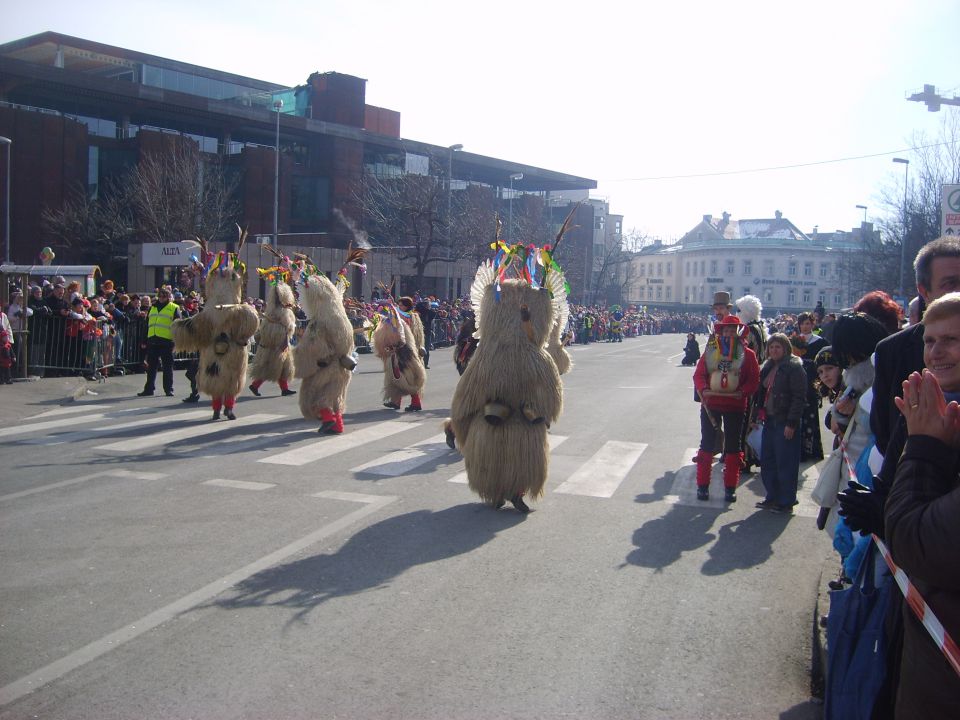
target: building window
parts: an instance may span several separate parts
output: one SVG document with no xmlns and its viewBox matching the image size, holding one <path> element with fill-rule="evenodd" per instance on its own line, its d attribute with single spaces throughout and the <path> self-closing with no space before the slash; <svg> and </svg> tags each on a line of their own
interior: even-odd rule
<svg viewBox="0 0 960 720">
<path fill-rule="evenodd" d="M 751 294 L 751 289 L 748 287 L 744 287 L 743 290 L 743 296 L 745 296 Z"/>
<path fill-rule="evenodd" d="M 669 285 L 666 288 L 666 300 L 670 301 L 672 298 L 672 289 Z"/>
<path fill-rule="evenodd" d="M 693 270 L 692 274 L 694 278 L 698 276 L 698 264 L 695 260 L 692 264 Z"/>
<path fill-rule="evenodd" d="M 752 260 L 743 260 L 743 275 L 748 276 L 752 275 Z"/>
<path fill-rule="evenodd" d="M 825 305 L 826 301 L 826 296 L 824 292 L 819 292 L 818 295 L 818 301 L 821 305 Z"/>
<path fill-rule="evenodd" d="M 804 307 L 809 307 L 811 302 L 811 291 L 808 289 L 804 289 L 802 295 L 802 300 Z"/>
<path fill-rule="evenodd" d="M 658 285 L 656 291 L 656 299 L 659 300 L 662 298 L 662 294 L 663 286 Z"/>
<path fill-rule="evenodd" d="M 663 274 L 663 263 L 661 262 L 657 262 L 657 276 L 662 278 Z"/>
<path fill-rule="evenodd" d="M 710 274 L 713 276 L 717 275 L 718 271 L 718 260 L 710 260 Z"/>
<path fill-rule="evenodd" d="M 773 302 L 773 292 L 771 288 L 766 288 L 763 292 L 763 302 L 769 304 Z"/>
<path fill-rule="evenodd" d="M 648 263 L 648 275 L 652 277 L 654 273 L 653 274 L 654 267 L 653 262 L 649 262 L 651 263 Z"/>
<path fill-rule="evenodd" d="M 690 262 L 688 260 L 685 264 L 685 273 L 688 278 L 691 274 Z"/>
<path fill-rule="evenodd" d="M 666 273 L 668 276 L 672 276 L 672 262 L 668 261 L 666 264 Z"/>
<path fill-rule="evenodd" d="M 788 297 L 787 301 L 788 305 L 792 307 L 796 305 L 796 289 L 791 288 L 788 292 Z"/>
<path fill-rule="evenodd" d="M 834 307 L 838 307 L 838 309 L 841 305 L 841 296 L 839 293 L 835 293 L 833 297 L 833 303 Z"/>
<path fill-rule="evenodd" d="M 775 271 L 775 264 L 773 260 L 769 259 L 765 259 L 763 262 L 763 275 L 769 278 L 773 276 Z"/>
<path fill-rule="evenodd" d="M 788 265 L 788 276 L 793 277 L 797 276 L 797 263 L 794 261 L 790 261 Z"/>
<path fill-rule="evenodd" d="M 705 262 L 705 260 L 701 260 L 700 263 L 700 275 L 705 277 L 706 273 L 705 268 L 706 267 Z"/>
<path fill-rule="evenodd" d="M 813 262 L 804 262 L 804 277 L 813 277 Z"/>
<path fill-rule="evenodd" d="M 641 277 L 645 277 L 646 273 L 646 266 L 644 263 L 640 263 L 639 266 L 639 276 Z"/>
<path fill-rule="evenodd" d="M 820 277 L 825 279 L 828 275 L 829 269 L 829 263 L 820 263 Z"/>
<path fill-rule="evenodd" d="M 705 296 L 704 286 L 701 285 L 699 288 L 699 300 L 701 303 L 704 302 L 704 294 Z"/>
<path fill-rule="evenodd" d="M 735 261 L 729 258 L 726 262 L 726 275 L 733 275 L 735 271 Z"/>
<path fill-rule="evenodd" d="M 685 288 L 684 291 L 684 302 L 687 303 L 689 302 L 689 288 Z"/>
</svg>

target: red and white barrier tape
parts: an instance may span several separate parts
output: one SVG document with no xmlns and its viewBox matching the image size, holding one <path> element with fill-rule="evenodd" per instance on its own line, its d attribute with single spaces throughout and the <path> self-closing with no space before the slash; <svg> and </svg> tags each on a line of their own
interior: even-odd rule
<svg viewBox="0 0 960 720">
<path fill-rule="evenodd" d="M 920 620 L 957 674 L 960 675 L 960 650 L 903 570 L 896 565 L 887 547 L 879 537 L 872 535 L 873 539 L 902 592 L 908 604 L 916 616 Z"/>
<path fill-rule="evenodd" d="M 944 628 L 942 624 L 903 570 L 896 565 L 886 544 L 874 533 L 872 537 L 908 604 L 915 615 L 919 619 L 956 673 L 960 677 L 960 649 Z M 840 447 L 851 480 L 857 480 L 853 464 L 850 460 L 845 444 L 841 440 Z"/>
</svg>

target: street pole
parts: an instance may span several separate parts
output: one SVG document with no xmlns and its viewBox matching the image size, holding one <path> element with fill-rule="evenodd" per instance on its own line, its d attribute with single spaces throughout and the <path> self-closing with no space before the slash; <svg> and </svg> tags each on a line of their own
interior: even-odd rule
<svg viewBox="0 0 960 720">
<path fill-rule="evenodd" d="M 905 263 L 905 250 L 907 241 L 908 219 L 907 210 L 908 194 L 908 182 L 909 160 L 904 158 L 893 158 L 894 163 L 904 164 L 905 169 L 904 192 L 903 223 L 901 246 L 900 268 L 899 279 L 899 292 L 902 298 L 906 299 L 906 290 L 904 285 Z"/>
<path fill-rule="evenodd" d="M 452 251 L 452 220 L 451 216 L 452 202 L 452 171 L 453 153 L 463 149 L 463 144 L 455 144 L 448 147 L 448 164 L 447 187 L 447 216 L 446 220 L 447 230 L 447 245 L 446 249 L 447 259 L 446 267 L 445 294 L 446 299 L 452 299 L 451 261 L 450 263 Z"/>
<path fill-rule="evenodd" d="M 10 234 L 11 222 L 10 218 L 11 210 L 10 196 L 11 178 L 11 167 L 12 141 L 6 137 L 0 136 L 0 145 L 6 146 L 6 172 L 5 181 L 6 187 L 5 194 L 6 198 L 5 203 L 5 263 L 10 263 L 11 259 L 11 241 Z"/>
<path fill-rule="evenodd" d="M 279 197 L 279 135 L 280 111 L 283 107 L 283 103 L 282 99 L 277 99 L 273 104 L 276 114 L 275 156 L 275 168 L 273 228 L 273 239 L 274 247 L 278 247 L 278 219 Z"/>
<path fill-rule="evenodd" d="M 510 182 L 509 188 L 510 192 L 510 195 L 508 203 L 509 210 L 508 217 L 508 243 L 512 244 L 513 236 L 512 208 L 513 200 L 513 184 L 514 180 L 523 180 L 523 173 L 514 173 L 509 176 Z"/>
</svg>

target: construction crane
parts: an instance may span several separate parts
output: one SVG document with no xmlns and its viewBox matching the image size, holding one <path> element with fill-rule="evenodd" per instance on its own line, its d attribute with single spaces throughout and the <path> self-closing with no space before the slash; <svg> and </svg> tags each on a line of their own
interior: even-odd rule
<svg viewBox="0 0 960 720">
<path fill-rule="evenodd" d="M 924 84 L 922 91 L 917 91 L 907 95 L 907 100 L 925 103 L 929 112 L 938 112 L 942 105 L 947 105 L 960 106 L 960 97 L 954 92 L 952 97 L 940 96 L 937 91 L 934 85 Z"/>
</svg>

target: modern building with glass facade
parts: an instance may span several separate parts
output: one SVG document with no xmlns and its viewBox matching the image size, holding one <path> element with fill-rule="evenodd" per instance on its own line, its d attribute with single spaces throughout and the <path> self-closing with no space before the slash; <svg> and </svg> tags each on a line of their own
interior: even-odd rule
<svg viewBox="0 0 960 720">
<path fill-rule="evenodd" d="M 191 142 L 203 152 L 222 156 L 229 172 L 237 173 L 242 216 L 252 236 L 273 234 L 276 144 L 280 155 L 278 228 L 281 243 L 290 238 L 309 246 L 345 247 L 353 235 L 334 209 L 357 221 L 352 188 L 362 173 L 450 172 L 452 193 L 470 184 L 488 185 L 504 200 L 511 191 L 511 175 L 523 175 L 512 183 L 512 193 L 540 194 L 549 202 L 551 194 L 593 190 L 594 180 L 400 137 L 400 112 L 366 104 L 364 79 L 338 73 L 312 73 L 303 84 L 293 88 L 51 32 L 47 32 L 0 45 L 0 135 L 12 139 L 11 202 L 11 260 L 23 263 L 32 262 L 41 248 L 55 242 L 45 235 L 40 220 L 44 208 L 58 208 L 78 185 L 94 197 L 104 181 L 139 163 L 144 152 L 172 142 Z M 72 257 L 72 247 L 55 247 L 58 257 L 66 262 L 91 262 L 90 258 Z"/>
</svg>

